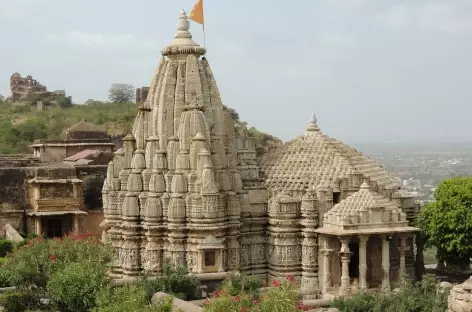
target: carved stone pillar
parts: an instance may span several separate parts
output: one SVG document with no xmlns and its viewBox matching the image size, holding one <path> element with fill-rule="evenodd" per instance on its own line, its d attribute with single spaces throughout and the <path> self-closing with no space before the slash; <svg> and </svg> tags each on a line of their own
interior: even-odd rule
<svg viewBox="0 0 472 312">
<path fill-rule="evenodd" d="M 339 291 L 341 296 L 348 295 L 350 292 L 350 281 L 349 270 L 350 254 L 349 247 L 350 237 L 344 237 L 340 238 L 342 244 L 340 254 L 342 266 L 341 283 L 340 289 Z"/>
<path fill-rule="evenodd" d="M 325 249 L 323 250 L 322 250 L 324 257 L 324 270 L 323 275 L 324 273 L 323 286 L 323 292 L 327 292 L 331 289 L 332 285 L 331 264 L 331 255 L 333 251 L 332 249 Z"/>
<path fill-rule="evenodd" d="M 406 270 L 405 261 L 406 253 L 409 249 L 407 245 L 407 239 L 409 239 L 405 236 L 400 236 L 400 240 L 399 255 L 400 256 L 399 263 L 399 280 L 403 282 L 406 276 Z"/>
<path fill-rule="evenodd" d="M 36 217 L 35 222 L 36 234 L 40 237 L 42 237 L 42 228 L 41 219 L 40 217 Z"/>
<path fill-rule="evenodd" d="M 359 287 L 362 291 L 368 288 L 367 279 L 367 264 L 366 257 L 367 247 L 367 243 L 369 236 L 367 235 L 361 235 L 359 238 Z"/>
<path fill-rule="evenodd" d="M 223 249 L 220 249 L 219 252 L 219 257 L 218 272 L 224 272 L 224 256 Z"/>
<path fill-rule="evenodd" d="M 387 236 L 381 236 L 382 242 L 382 281 L 381 288 L 383 292 L 389 292 L 390 290 L 390 248 L 390 241 L 389 241 Z"/>
<path fill-rule="evenodd" d="M 79 215 L 75 214 L 74 216 L 73 214 L 73 232 L 76 234 L 78 234 L 80 229 L 79 226 L 79 217 L 80 219 Z"/>
</svg>

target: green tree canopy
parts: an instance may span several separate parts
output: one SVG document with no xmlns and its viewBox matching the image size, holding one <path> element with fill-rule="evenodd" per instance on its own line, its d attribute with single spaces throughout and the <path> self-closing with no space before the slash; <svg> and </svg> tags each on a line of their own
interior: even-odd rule
<svg viewBox="0 0 472 312">
<path fill-rule="evenodd" d="M 468 268 L 472 254 L 472 177 L 456 177 L 441 182 L 435 192 L 435 202 L 426 205 L 420 213 L 418 217 L 418 224 L 424 232 L 427 246 L 435 246 L 438 250 L 438 260 L 445 261 L 448 268 L 455 268 L 464 269 Z"/>
</svg>

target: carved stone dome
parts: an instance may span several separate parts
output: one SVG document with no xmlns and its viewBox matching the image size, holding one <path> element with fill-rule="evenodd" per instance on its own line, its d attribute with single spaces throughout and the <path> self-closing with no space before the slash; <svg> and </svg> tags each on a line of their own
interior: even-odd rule
<svg viewBox="0 0 472 312">
<path fill-rule="evenodd" d="M 266 178 L 267 187 L 280 190 L 302 190 L 319 186 L 332 187 L 341 179 L 357 174 L 362 175 L 363 179 L 368 179 L 376 183 L 380 187 L 387 189 L 395 189 L 399 187 L 398 181 L 380 166 L 377 162 L 351 147 L 322 133 L 317 124 L 316 117 L 314 113 L 304 135 L 286 143 L 280 148 L 271 151 L 263 161 L 262 168 Z"/>
</svg>

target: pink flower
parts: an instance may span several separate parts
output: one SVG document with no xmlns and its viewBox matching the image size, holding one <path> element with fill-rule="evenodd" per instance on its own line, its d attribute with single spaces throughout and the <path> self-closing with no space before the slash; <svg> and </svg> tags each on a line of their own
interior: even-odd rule
<svg viewBox="0 0 472 312">
<path fill-rule="evenodd" d="M 239 296 L 233 296 L 232 299 L 232 301 L 240 301 L 241 297 Z"/>
<path fill-rule="evenodd" d="M 247 312 L 248 310 L 248 308 L 247 307 L 243 307 L 242 309 L 241 307 L 241 312 Z"/>
<path fill-rule="evenodd" d="M 288 280 L 286 281 L 292 282 L 296 281 L 295 280 L 294 276 L 290 274 L 288 274 L 284 277 Z"/>
<path fill-rule="evenodd" d="M 275 287 L 279 287 L 280 285 L 280 281 L 279 280 L 276 280 L 272 281 L 272 286 Z"/>
<path fill-rule="evenodd" d="M 211 293 L 211 297 L 219 297 L 221 293 L 221 292 L 216 290 Z"/>
<path fill-rule="evenodd" d="M 307 309 L 306 305 L 302 304 L 298 307 L 302 310 L 300 311 L 307 311 Z"/>
<path fill-rule="evenodd" d="M 57 260 L 55 259 L 57 259 L 55 255 L 50 255 L 49 258 L 50 261 L 53 262 Z"/>
<path fill-rule="evenodd" d="M 260 301 L 256 300 L 254 300 L 252 301 L 253 305 L 256 305 L 260 303 Z"/>
</svg>

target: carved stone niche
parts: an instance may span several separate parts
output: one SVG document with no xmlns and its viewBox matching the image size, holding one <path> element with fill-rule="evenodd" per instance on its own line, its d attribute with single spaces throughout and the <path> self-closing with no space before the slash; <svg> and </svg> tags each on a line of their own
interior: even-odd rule
<svg viewBox="0 0 472 312">
<path fill-rule="evenodd" d="M 197 249 L 197 273 L 209 273 L 222 272 L 224 271 L 223 260 L 223 255 L 224 245 L 221 239 L 218 239 L 213 236 L 208 236 L 198 244 Z"/>
</svg>

